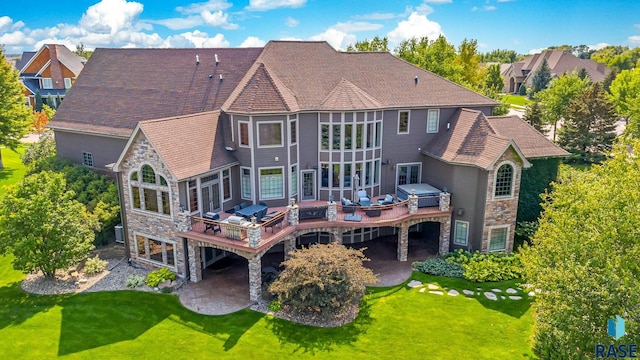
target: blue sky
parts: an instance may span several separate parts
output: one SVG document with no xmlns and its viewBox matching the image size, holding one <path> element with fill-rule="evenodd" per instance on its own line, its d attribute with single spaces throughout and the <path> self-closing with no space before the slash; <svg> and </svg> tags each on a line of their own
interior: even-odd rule
<svg viewBox="0 0 640 360">
<path fill-rule="evenodd" d="M 0 8 L 0 42 L 9 54 L 35 50 L 45 43 L 63 43 L 72 50 L 81 42 L 89 49 L 100 47 L 219 47 L 262 46 L 270 40 L 288 39 L 307 40 L 327 40 L 335 49 L 345 49 L 347 45 L 376 35 L 389 37 L 392 49 L 401 41 L 412 37 L 427 36 L 432 39 L 443 33 L 456 47 L 464 38 L 476 39 L 482 52 L 494 49 L 511 49 L 524 54 L 555 45 L 569 44 L 574 45 L 585 44 L 597 48 L 608 45 L 640 46 L 640 1 L 632 0 L 595 1 L 591 0 L 428 0 L 376 1 L 354 0 L 329 1 L 323 0 L 212 0 L 203 2 L 144 0 L 61 0 L 56 2 L 32 0 L 27 7 L 18 1 L 5 1 Z"/>
</svg>

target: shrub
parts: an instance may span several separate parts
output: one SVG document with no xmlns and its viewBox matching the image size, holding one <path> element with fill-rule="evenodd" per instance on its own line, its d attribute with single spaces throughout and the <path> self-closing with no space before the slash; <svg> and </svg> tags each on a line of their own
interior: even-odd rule
<svg viewBox="0 0 640 360">
<path fill-rule="evenodd" d="M 86 274 L 90 275 L 94 275 L 103 272 L 106 268 L 106 266 L 108 262 L 104 260 L 101 260 L 97 255 L 93 258 L 90 258 L 86 260 L 84 267 L 84 270 Z"/>
<path fill-rule="evenodd" d="M 453 262 L 449 262 L 444 259 L 440 258 L 429 258 L 424 261 L 416 263 L 415 269 L 426 274 L 439 276 L 454 277 L 463 277 L 463 272 L 462 266 L 458 263 Z"/>
<path fill-rule="evenodd" d="M 378 280 L 371 270 L 363 266 L 363 261 L 369 261 L 360 250 L 352 249 L 336 243 L 329 244 L 317 244 L 291 253 L 291 258 L 283 263 L 285 267 L 278 277 L 269 287 L 269 291 L 277 297 L 284 310 L 290 310 L 312 316 L 319 316 L 326 319 L 334 319 L 343 317 L 348 315 L 350 310 L 360 302 L 366 291 L 365 284 L 374 283 Z"/>
<path fill-rule="evenodd" d="M 168 280 L 175 280 L 176 276 L 172 271 L 167 268 L 161 268 L 148 273 L 146 280 L 146 284 L 151 287 L 156 287 L 162 282 Z"/>
<path fill-rule="evenodd" d="M 488 253 L 484 254 L 477 251 L 474 253 L 460 249 L 449 254 L 446 259 L 447 262 L 460 264 L 464 272 L 464 278 L 468 280 L 476 282 L 497 281 L 501 281 L 513 279 L 521 277 L 521 264 L 520 260 L 515 254 L 507 253 Z"/>
<path fill-rule="evenodd" d="M 274 312 L 278 312 L 282 310 L 282 307 L 279 301 L 278 300 L 274 300 L 270 302 L 269 307 L 269 311 Z"/>
<path fill-rule="evenodd" d="M 129 288 L 134 288 L 142 286 L 145 282 L 145 278 L 143 276 L 137 275 L 130 275 L 127 279 L 125 285 Z"/>
<path fill-rule="evenodd" d="M 521 84 L 518 90 L 518 94 L 522 96 L 526 95 L 527 94 L 527 90 L 525 85 L 523 84 Z"/>
</svg>

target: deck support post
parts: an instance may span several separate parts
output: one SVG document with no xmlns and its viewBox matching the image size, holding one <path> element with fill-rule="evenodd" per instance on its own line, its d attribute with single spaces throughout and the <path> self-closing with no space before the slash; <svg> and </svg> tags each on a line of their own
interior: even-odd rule
<svg viewBox="0 0 640 360">
<path fill-rule="evenodd" d="M 189 263 L 189 274 L 191 282 L 198 282 L 202 280 L 201 255 L 201 248 L 192 240 L 187 240 L 187 247 Z"/>
<path fill-rule="evenodd" d="M 262 281 L 262 273 L 261 256 L 257 255 L 257 256 L 248 259 L 249 281 L 250 301 L 256 302 L 261 299 Z"/>
<path fill-rule="evenodd" d="M 398 235 L 397 254 L 397 259 L 400 261 L 407 261 L 408 255 L 408 226 L 403 223 L 399 229 Z"/>
<path fill-rule="evenodd" d="M 290 238 L 292 239 L 288 239 L 284 240 L 284 260 L 287 260 L 291 258 L 290 253 L 296 249 L 296 239 L 294 238 Z"/>
<path fill-rule="evenodd" d="M 439 247 L 439 254 L 444 255 L 448 253 L 450 244 L 450 237 L 451 221 L 448 216 L 447 219 L 440 222 L 440 226 Z"/>
</svg>

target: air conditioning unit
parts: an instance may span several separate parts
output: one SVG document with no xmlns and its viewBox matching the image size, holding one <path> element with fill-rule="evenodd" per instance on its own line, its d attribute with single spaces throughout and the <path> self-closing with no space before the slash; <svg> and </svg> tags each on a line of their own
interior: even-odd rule
<svg viewBox="0 0 640 360">
<path fill-rule="evenodd" d="M 114 227 L 115 235 L 115 239 L 117 243 L 123 243 L 125 242 L 123 226 L 124 225 L 120 224 Z"/>
</svg>

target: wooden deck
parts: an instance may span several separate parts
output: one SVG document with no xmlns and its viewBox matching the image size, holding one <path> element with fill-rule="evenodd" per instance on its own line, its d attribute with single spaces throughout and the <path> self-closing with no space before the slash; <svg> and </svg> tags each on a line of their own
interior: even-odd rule
<svg viewBox="0 0 640 360">
<path fill-rule="evenodd" d="M 260 228 L 261 240 L 257 247 L 250 247 L 248 240 L 248 226 L 229 224 L 224 221 L 231 215 L 224 213 L 220 214 L 222 219 L 216 221 L 197 217 L 192 218 L 192 227 L 191 231 L 180 233 L 183 237 L 198 241 L 201 246 L 207 246 L 244 253 L 261 253 L 288 237 L 295 236 L 300 232 L 317 229 L 338 228 L 342 231 L 348 231 L 361 228 L 396 226 L 422 219 L 450 217 L 451 211 L 440 211 L 438 207 L 428 207 L 418 208 L 417 212 L 410 215 L 408 211 L 407 200 L 396 204 L 372 207 L 357 207 L 354 213 L 355 219 L 349 220 L 349 213 L 345 213 L 339 202 L 337 206 L 337 219 L 329 222 L 326 218 L 316 219 L 300 220 L 298 225 L 293 226 L 288 225 L 287 212 L 287 207 L 269 208 L 270 212 L 277 211 L 276 217 L 259 224 Z M 327 201 L 300 202 L 297 204 L 303 212 L 305 207 L 316 207 L 327 206 Z M 378 209 L 380 214 L 376 217 Z"/>
</svg>

